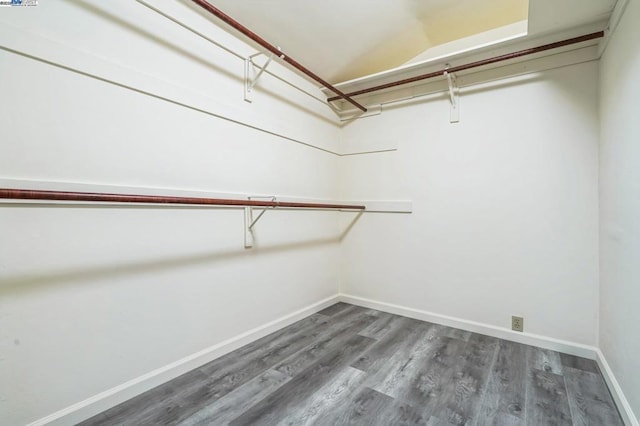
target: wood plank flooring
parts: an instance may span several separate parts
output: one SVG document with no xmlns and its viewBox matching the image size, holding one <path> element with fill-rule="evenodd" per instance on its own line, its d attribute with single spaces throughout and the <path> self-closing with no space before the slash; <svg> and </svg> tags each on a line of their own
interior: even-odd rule
<svg viewBox="0 0 640 426">
<path fill-rule="evenodd" d="M 425 425 L 433 426 L 476 425 L 624 425 L 596 364 L 591 360 L 342 303 L 338 303 L 87 420 L 82 425 Z"/>
</svg>

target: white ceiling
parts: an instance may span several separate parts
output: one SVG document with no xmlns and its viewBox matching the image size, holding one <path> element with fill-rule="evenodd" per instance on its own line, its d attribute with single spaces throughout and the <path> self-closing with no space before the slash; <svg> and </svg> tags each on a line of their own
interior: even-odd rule
<svg viewBox="0 0 640 426">
<path fill-rule="evenodd" d="M 281 47 L 283 51 L 328 81 L 336 83 L 400 66 L 433 47 L 529 19 L 529 32 L 539 33 L 565 29 L 583 23 L 592 22 L 607 16 L 612 10 L 616 0 L 321 0 L 208 0 L 214 5 L 273 44 Z M 235 30 L 228 28 L 231 33 L 238 34 Z"/>
</svg>

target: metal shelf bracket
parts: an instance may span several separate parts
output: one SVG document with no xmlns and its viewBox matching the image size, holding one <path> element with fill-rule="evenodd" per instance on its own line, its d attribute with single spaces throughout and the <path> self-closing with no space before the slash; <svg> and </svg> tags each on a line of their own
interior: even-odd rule
<svg viewBox="0 0 640 426">
<path fill-rule="evenodd" d="M 244 247 L 247 249 L 252 248 L 254 244 L 254 240 L 253 229 L 256 224 L 268 209 L 274 209 L 275 206 L 271 207 L 267 207 L 263 208 L 254 220 L 253 209 L 255 208 L 247 205 L 244 209 L 244 218 L 245 224 L 244 228 L 245 242 Z M 257 197 L 260 198 L 264 198 L 268 199 L 272 202 L 276 202 L 276 196 L 270 197 Z M 251 201 L 251 196 L 247 198 Z"/>
<path fill-rule="evenodd" d="M 459 86 L 458 88 L 455 74 L 445 71 L 450 68 L 450 64 L 446 64 L 445 70 L 443 74 L 446 78 L 448 83 L 448 87 L 450 102 L 450 123 L 455 123 L 459 122 Z"/>
<path fill-rule="evenodd" d="M 245 64 L 244 87 L 244 101 L 251 103 L 252 101 L 252 93 L 255 86 L 259 79 L 272 61 L 275 55 L 273 54 L 268 55 L 266 62 L 261 66 L 256 65 L 253 61 L 254 57 L 267 54 L 259 52 L 244 59 Z M 255 71 L 256 67 L 258 69 L 257 74 Z M 279 46 L 277 50 L 281 50 Z"/>
</svg>

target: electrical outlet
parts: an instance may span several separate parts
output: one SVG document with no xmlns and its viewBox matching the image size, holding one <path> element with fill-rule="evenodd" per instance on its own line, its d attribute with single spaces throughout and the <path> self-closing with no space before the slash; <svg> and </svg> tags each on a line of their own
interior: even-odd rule
<svg viewBox="0 0 640 426">
<path fill-rule="evenodd" d="M 523 332 L 523 325 L 524 321 L 523 317 L 512 316 L 512 330 L 520 332 Z"/>
</svg>

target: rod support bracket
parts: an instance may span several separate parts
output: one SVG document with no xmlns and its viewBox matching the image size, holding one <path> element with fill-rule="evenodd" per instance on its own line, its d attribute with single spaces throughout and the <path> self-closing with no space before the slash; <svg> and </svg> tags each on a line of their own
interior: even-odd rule
<svg viewBox="0 0 640 426">
<path fill-rule="evenodd" d="M 446 71 L 450 68 L 450 64 L 446 64 L 444 73 L 443 73 L 447 80 L 450 104 L 450 123 L 455 123 L 459 122 L 460 107 L 459 102 L 459 88 L 457 84 L 457 80 L 455 74 Z"/>
<path fill-rule="evenodd" d="M 244 245 L 245 249 L 249 249 L 253 247 L 253 234 L 249 226 L 253 220 L 253 212 L 251 207 L 245 205 L 244 210 Z"/>
<path fill-rule="evenodd" d="M 251 103 L 252 101 L 252 94 L 254 87 L 273 59 L 275 54 L 269 54 L 265 63 L 261 66 L 259 66 L 252 61 L 254 57 L 267 54 L 261 52 L 256 53 L 245 58 L 244 93 L 244 101 Z M 256 67 L 258 71 L 256 72 Z"/>
<path fill-rule="evenodd" d="M 248 206 L 244 206 L 244 230 L 245 242 L 244 247 L 247 249 L 252 248 L 254 244 L 254 236 L 253 231 L 254 227 L 268 209 L 274 209 L 275 206 L 271 207 L 267 207 L 263 208 L 255 219 L 253 213 L 254 207 Z M 256 198 L 266 198 L 275 203 L 276 199 L 275 195 L 270 197 L 253 197 Z M 251 201 L 251 196 L 247 198 Z"/>
</svg>

